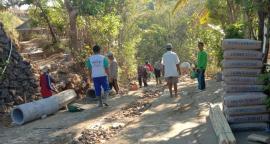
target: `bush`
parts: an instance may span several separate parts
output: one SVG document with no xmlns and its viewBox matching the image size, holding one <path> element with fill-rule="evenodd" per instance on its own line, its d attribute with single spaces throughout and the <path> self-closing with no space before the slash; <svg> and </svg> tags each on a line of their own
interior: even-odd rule
<svg viewBox="0 0 270 144">
<path fill-rule="evenodd" d="M 267 107 L 270 108 L 270 96 L 269 98 L 270 92 L 270 72 L 267 72 L 265 73 L 259 76 L 261 77 L 259 77 L 264 83 L 264 90 L 265 92 L 268 96 L 268 98 L 266 102 Z"/>
<path fill-rule="evenodd" d="M 237 23 L 235 24 L 229 25 L 225 30 L 225 37 L 226 39 L 231 38 L 244 38 L 244 24 L 241 24 Z"/>
<path fill-rule="evenodd" d="M 23 21 L 21 20 L 15 15 L 8 11 L 1 11 L 0 14 L 0 21 L 4 24 L 4 28 L 8 35 L 14 39 L 18 39 L 18 33 L 15 28 L 23 23 Z"/>
</svg>

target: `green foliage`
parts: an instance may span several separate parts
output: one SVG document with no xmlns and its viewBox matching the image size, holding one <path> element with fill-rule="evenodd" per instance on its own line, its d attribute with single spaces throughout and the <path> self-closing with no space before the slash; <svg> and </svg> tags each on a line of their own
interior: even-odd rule
<svg viewBox="0 0 270 144">
<path fill-rule="evenodd" d="M 117 55 L 119 56 L 118 59 L 123 60 L 125 61 L 119 62 L 121 64 L 120 77 L 121 75 L 120 79 L 122 82 L 125 81 L 133 79 L 137 76 L 135 75 L 137 66 L 136 65 L 137 61 L 135 57 L 136 50 L 136 46 L 140 40 L 140 38 L 138 34 L 137 37 L 135 37 L 129 41 L 126 41 L 123 45 L 123 49 L 121 50 L 121 54 Z"/>
<path fill-rule="evenodd" d="M 266 85 L 265 88 L 266 92 L 265 90 L 266 93 L 270 93 L 270 73 L 269 72 L 265 72 L 267 73 L 262 74 L 259 76 L 259 80 L 261 81 Z"/>
<path fill-rule="evenodd" d="M 22 24 L 22 22 L 17 16 L 13 14 L 8 11 L 3 11 L 1 12 L 0 13 L 0 20 L 4 25 L 5 31 L 13 38 L 17 39 L 19 35 L 18 36 L 18 32 L 14 29 L 21 24 Z"/>
<path fill-rule="evenodd" d="M 210 19 L 212 23 L 219 25 L 225 25 L 227 24 L 229 20 L 228 21 L 227 5 L 226 0 L 207 0 L 206 6 L 210 13 L 209 14 Z"/>
<path fill-rule="evenodd" d="M 75 61 L 81 62 L 85 62 L 87 58 L 87 56 L 88 58 L 91 53 L 92 55 L 92 48 L 90 46 L 86 45 L 79 53 L 79 54 L 76 58 L 78 59 Z"/>
<path fill-rule="evenodd" d="M 139 62 L 143 64 L 145 60 L 149 61 L 153 63 L 161 59 L 161 57 L 164 52 L 163 46 L 166 44 L 166 37 L 167 33 L 165 28 L 160 26 L 161 25 L 154 24 L 149 27 L 149 28 L 144 30 L 142 33 L 142 40 L 141 40 L 139 45 L 138 46 L 138 53 L 137 53 L 143 61 Z"/>
<path fill-rule="evenodd" d="M 244 38 L 244 26 L 245 25 L 241 24 L 236 23 L 238 24 L 233 24 L 228 26 L 225 30 L 225 38 Z"/>
<path fill-rule="evenodd" d="M 114 41 L 116 40 L 119 33 L 119 28 L 120 30 L 121 24 L 120 17 L 112 13 L 110 13 L 103 16 L 99 16 L 95 17 L 90 16 L 85 18 L 82 17 L 81 21 L 77 23 L 80 25 L 79 28 L 83 28 L 86 27 L 88 32 L 92 39 L 95 39 L 95 43 L 97 43 L 101 45 L 109 45 Z M 89 24 L 87 25 L 85 27 L 85 24 Z M 85 21 L 85 23 L 81 22 L 84 21 Z"/>
<path fill-rule="evenodd" d="M 68 19 L 66 11 L 60 6 L 57 6 L 53 7 L 44 7 L 46 15 L 49 17 L 51 23 L 56 29 L 59 33 L 63 33 L 67 27 L 68 23 L 67 24 L 67 19 Z M 47 27 L 48 26 L 44 18 L 45 17 L 41 17 L 41 10 L 36 8 L 37 7 L 31 7 L 28 12 L 30 17 L 32 21 L 32 25 L 35 26 Z"/>
<path fill-rule="evenodd" d="M 260 75 L 259 79 L 264 82 L 264 92 L 269 95 L 268 96 L 270 95 L 270 72 L 266 72 L 266 73 Z M 266 103 L 269 109 L 270 107 L 270 98 L 269 96 L 266 102 Z"/>
<path fill-rule="evenodd" d="M 96 15 L 104 11 L 105 9 L 105 3 L 101 2 L 103 1 L 93 0 L 92 1 L 86 0 L 76 0 L 72 2 L 80 7 L 80 9 L 79 10 L 81 15 Z"/>
<path fill-rule="evenodd" d="M 6 8 L 3 3 L 0 3 L 0 10 L 4 10 Z"/>
<path fill-rule="evenodd" d="M 115 9 L 113 7 L 117 5 L 117 3 L 121 0 L 70 0 L 72 4 L 72 6 L 78 8 L 79 14 L 79 15 L 84 16 L 93 16 L 110 12 L 114 12 Z M 111 8 L 108 8 L 109 7 Z"/>
<path fill-rule="evenodd" d="M 200 26 L 200 25 L 195 28 L 194 27 L 190 27 L 188 30 L 188 36 L 184 44 L 184 46 L 189 47 L 189 53 L 190 57 L 189 58 L 191 63 L 192 61 L 195 65 L 197 58 L 197 54 L 198 50 L 197 45 L 198 41 L 201 41 L 205 43 L 205 48 L 204 48 L 208 55 L 208 73 L 214 73 L 219 70 L 220 66 L 221 66 L 221 62 L 223 58 L 223 52 L 220 44 L 223 37 L 223 35 L 220 31 L 216 30 L 211 27 L 207 26 Z"/>
<path fill-rule="evenodd" d="M 62 8 L 58 7 L 56 7 L 52 8 L 52 9 L 48 11 L 48 17 L 49 17 L 52 24 L 59 32 L 65 32 L 66 27 L 67 29 L 67 24 L 66 20 L 68 19 L 66 11 L 65 12 Z"/>
<path fill-rule="evenodd" d="M 161 59 L 162 55 L 165 51 L 162 47 L 167 43 L 172 43 L 174 47 L 174 51 L 179 55 L 181 61 L 196 62 L 196 56 L 198 51 L 197 42 L 202 41 L 206 44 L 205 49 L 209 56 L 209 71 L 216 71 L 220 66 L 220 62 L 222 58 L 221 40 L 224 36 L 222 32 L 225 28 L 226 38 L 239 38 L 244 36 L 246 25 L 241 21 L 242 16 L 241 11 L 236 9 L 241 5 L 236 1 L 230 0 L 236 13 L 228 15 L 228 5 L 226 0 L 207 0 L 205 6 L 201 1 L 195 0 L 142 0 L 138 1 L 122 0 L 70 0 L 72 7 L 78 11 L 76 20 L 77 24 L 78 40 L 81 46 L 78 50 L 78 55 L 79 61 L 83 61 L 87 56 L 91 55 L 93 45 L 97 44 L 101 45 L 104 49 L 114 52 L 121 68 L 120 75 L 121 80 L 128 80 L 136 76 L 136 64 L 140 64 L 147 60 L 153 63 Z M 58 5 L 51 7 L 47 4 L 48 0 L 42 0 L 41 2 L 45 13 L 49 18 L 53 26 L 57 28 L 57 33 L 64 33 L 69 26 L 67 11 L 61 0 L 57 0 Z M 36 25 L 42 26 L 46 26 L 46 22 L 41 16 L 41 11 L 33 6 L 30 11 L 30 15 Z M 171 10 L 176 6 L 181 8 L 173 15 Z M 207 25 L 209 22 L 221 29 L 221 31 Z M 253 7 L 249 6 L 244 9 L 253 12 Z M 204 22 L 201 22 L 202 17 L 204 17 Z M 234 24 L 235 22 L 244 24 Z M 31 2 L 31 0 L 26 1 Z"/>
<path fill-rule="evenodd" d="M 268 97 L 266 101 L 266 104 L 269 109 L 270 107 L 270 97 Z"/>
<path fill-rule="evenodd" d="M 207 12 L 201 4 L 196 1 L 182 2 L 184 3 L 180 4 L 185 6 L 185 11 L 179 10 L 175 15 L 171 15 L 171 10 L 168 8 L 175 6 L 175 3 L 170 4 L 168 1 L 163 1 L 164 6 L 159 10 L 157 10 L 152 13 L 151 11 L 147 12 L 147 16 L 142 18 L 137 21 L 138 26 L 142 29 L 142 33 L 141 40 L 138 45 L 138 49 L 137 56 L 140 63 L 141 63 L 147 60 L 153 63 L 154 62 L 161 59 L 163 53 L 165 52 L 164 45 L 169 42 L 173 44 L 174 50 L 179 56 L 181 62 L 187 61 L 195 64 L 196 62 L 198 49 L 197 46 L 198 41 L 203 41 L 206 45 L 205 49 L 209 56 L 208 71 L 215 72 L 219 69 L 221 60 L 223 59 L 222 54 L 222 50 L 220 44 L 224 36 L 222 30 L 217 30 L 206 25 L 201 25 L 199 22 L 201 13 L 206 13 L 206 17 L 209 16 Z M 196 6 L 196 10 L 191 8 Z M 207 24 L 207 17 L 206 22 Z"/>
<path fill-rule="evenodd" d="M 241 38 L 258 39 L 259 24 L 258 13 L 260 11 L 266 15 L 270 15 L 269 8 L 270 0 L 255 1 L 253 0 L 207 0 L 207 8 L 209 12 L 209 14 L 210 22 L 217 25 L 221 25 L 224 30 L 225 28 L 226 32 L 226 37 L 231 38 Z"/>
<path fill-rule="evenodd" d="M 125 17 L 127 13 L 131 14 L 133 9 L 132 9 L 134 5 L 127 5 L 124 4 L 130 4 L 125 2 L 121 4 L 116 0 L 112 1 L 104 1 L 104 9 L 103 9 L 94 15 L 87 14 L 83 15 L 80 14 L 77 19 L 77 24 L 78 30 L 81 35 L 79 35 L 79 39 L 83 41 L 86 45 L 81 49 L 79 53 L 79 57 L 80 61 L 84 61 L 92 52 L 92 45 L 98 44 L 102 46 L 105 53 L 108 50 L 114 52 L 115 56 L 119 63 L 120 67 L 119 73 L 119 77 L 121 82 L 127 82 L 135 77 L 136 69 L 136 61 L 135 55 L 137 51 L 137 45 L 140 40 L 140 36 L 137 25 L 131 22 L 130 19 L 133 19 L 133 16 Z M 128 6 L 124 9 L 127 11 L 119 14 L 126 6 Z M 121 7 L 117 6 L 121 5 Z"/>
</svg>

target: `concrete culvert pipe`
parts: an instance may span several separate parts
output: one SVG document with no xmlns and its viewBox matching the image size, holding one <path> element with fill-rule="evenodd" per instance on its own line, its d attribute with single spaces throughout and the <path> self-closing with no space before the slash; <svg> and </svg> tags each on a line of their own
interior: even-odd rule
<svg viewBox="0 0 270 144">
<path fill-rule="evenodd" d="M 48 115 L 52 114 L 56 112 L 61 108 L 67 104 L 73 101 L 76 97 L 77 96 L 74 90 L 67 90 L 60 93 L 45 99 L 43 99 L 36 101 L 20 105 L 19 105 L 13 109 L 11 113 L 11 117 L 14 123 L 21 125 L 27 122 L 40 118 L 44 115 Z"/>
<path fill-rule="evenodd" d="M 24 121 L 23 113 L 20 109 L 16 108 L 14 110 L 13 108 L 12 114 L 12 118 L 14 122 L 19 122 L 17 123 L 22 122 Z"/>
</svg>

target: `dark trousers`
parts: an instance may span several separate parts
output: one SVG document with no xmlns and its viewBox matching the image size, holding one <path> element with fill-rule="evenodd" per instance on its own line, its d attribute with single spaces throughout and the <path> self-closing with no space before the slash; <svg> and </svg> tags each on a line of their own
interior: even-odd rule
<svg viewBox="0 0 270 144">
<path fill-rule="evenodd" d="M 93 78 L 94 85 L 95 89 L 95 92 L 96 96 L 101 96 L 101 89 L 102 87 L 105 93 L 108 92 L 109 92 L 110 88 L 109 90 L 109 85 L 107 76 L 102 76 L 104 77 L 99 77 Z"/>
<path fill-rule="evenodd" d="M 111 90 L 112 90 L 113 86 L 117 94 L 119 92 L 119 88 L 117 79 L 113 79 L 109 84 Z"/>
<path fill-rule="evenodd" d="M 203 69 L 198 69 L 198 89 L 203 90 L 205 89 L 205 70 Z"/>
<path fill-rule="evenodd" d="M 139 76 L 138 75 L 139 86 L 142 87 L 142 82 L 143 82 L 145 87 L 148 86 L 147 81 L 147 77 Z"/>
</svg>

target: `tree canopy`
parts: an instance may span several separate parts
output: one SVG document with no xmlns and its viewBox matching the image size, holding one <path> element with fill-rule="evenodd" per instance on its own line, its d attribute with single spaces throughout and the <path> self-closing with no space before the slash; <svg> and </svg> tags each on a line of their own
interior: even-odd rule
<svg viewBox="0 0 270 144">
<path fill-rule="evenodd" d="M 130 79 L 136 76 L 136 66 L 147 61 L 153 63 L 160 60 L 162 55 L 165 51 L 163 47 L 167 43 L 172 43 L 175 52 L 177 52 L 182 62 L 185 61 L 195 63 L 197 51 L 197 44 L 200 40 L 206 44 L 206 50 L 209 54 L 210 61 L 208 73 L 215 72 L 220 68 L 220 63 L 222 59 L 222 51 L 220 45 L 222 38 L 243 38 L 260 39 L 262 34 L 261 25 L 262 18 L 269 18 L 269 0 L 256 1 L 250 0 L 241 1 L 239 0 L 139 0 L 135 1 L 125 0 L 57 0 L 5 0 L 0 2 L 0 8 L 3 9 L 16 5 L 28 4 L 30 6 L 28 10 L 29 15 L 33 22 L 33 25 L 49 27 L 53 38 L 53 42 L 58 41 L 59 37 L 64 37 L 69 39 L 69 52 L 73 53 L 78 61 L 82 61 L 91 54 L 91 47 L 96 44 L 102 45 L 104 53 L 111 51 L 115 53 L 116 58 L 119 62 L 123 79 Z"/>
</svg>

